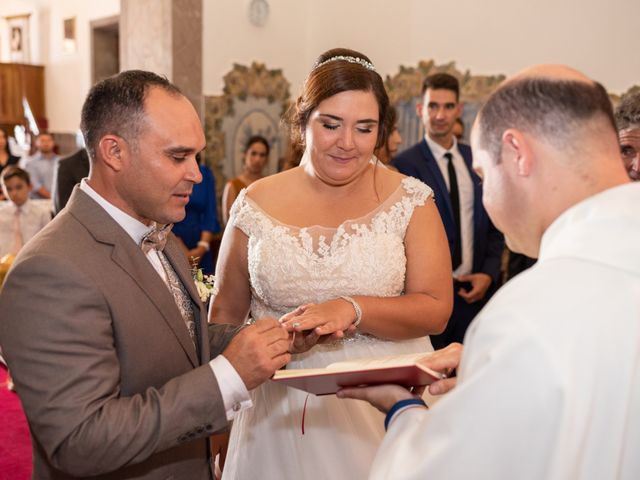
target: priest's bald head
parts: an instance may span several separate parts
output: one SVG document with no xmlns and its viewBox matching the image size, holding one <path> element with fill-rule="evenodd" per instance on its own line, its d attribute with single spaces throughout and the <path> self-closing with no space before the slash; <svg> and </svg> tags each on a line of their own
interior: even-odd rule
<svg viewBox="0 0 640 480">
<path fill-rule="evenodd" d="M 542 236 L 547 227 L 568 208 L 594 194 L 628 181 L 621 162 L 612 107 L 606 91 L 601 85 L 569 67 L 557 65 L 544 65 L 529 68 L 506 80 L 489 98 L 478 115 L 472 133 L 472 144 L 474 151 L 474 168 L 483 178 L 483 203 L 494 223 L 503 232 L 511 249 L 537 258 Z"/>
</svg>

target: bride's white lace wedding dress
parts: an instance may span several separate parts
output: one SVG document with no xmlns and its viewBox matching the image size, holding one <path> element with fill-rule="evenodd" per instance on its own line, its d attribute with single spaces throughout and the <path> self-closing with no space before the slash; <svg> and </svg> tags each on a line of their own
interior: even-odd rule
<svg viewBox="0 0 640 480">
<path fill-rule="evenodd" d="M 405 178 L 391 196 L 366 216 L 345 222 L 337 228 L 315 226 L 301 228 L 284 225 L 268 215 L 242 191 L 232 209 L 230 223 L 248 235 L 248 266 L 251 284 L 251 318 L 278 317 L 304 303 L 320 303 L 343 295 L 389 297 L 403 294 L 406 265 L 404 242 L 405 233 L 415 207 L 423 205 L 433 195 L 429 187 L 414 178 Z M 263 479 L 357 480 L 366 479 L 375 453 L 384 433 L 383 415 L 365 402 L 309 395 L 302 435 L 301 425 L 306 393 L 268 381 L 250 393 L 255 406 L 242 412 L 234 421 L 222 479 L 244 480 Z M 340 360 L 433 350 L 428 337 L 404 341 L 388 341 L 357 333 L 348 338 L 329 344 L 319 345 L 304 354 L 295 355 L 287 369 L 321 367 Z"/>
</svg>

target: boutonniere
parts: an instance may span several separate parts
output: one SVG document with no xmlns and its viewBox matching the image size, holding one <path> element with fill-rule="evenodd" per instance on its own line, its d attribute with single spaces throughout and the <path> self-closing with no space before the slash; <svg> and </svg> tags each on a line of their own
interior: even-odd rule
<svg viewBox="0 0 640 480">
<path fill-rule="evenodd" d="M 206 304 L 212 295 L 217 294 L 214 275 L 204 275 L 202 268 L 197 268 L 197 259 L 192 257 L 192 272 L 197 291 L 201 301 Z"/>
</svg>

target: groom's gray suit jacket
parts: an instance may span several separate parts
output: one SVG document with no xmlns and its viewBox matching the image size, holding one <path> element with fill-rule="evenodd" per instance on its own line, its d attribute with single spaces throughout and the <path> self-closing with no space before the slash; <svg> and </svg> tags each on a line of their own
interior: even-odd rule
<svg viewBox="0 0 640 480">
<path fill-rule="evenodd" d="M 205 309 L 198 298 L 188 263 L 172 234 L 164 251 L 191 296 L 196 315 L 199 347 L 199 358 L 171 293 L 141 250 L 124 230 L 88 195 L 76 188 L 66 209 L 24 247 L 7 278 L 0 296 L 0 342 L 28 418 L 34 451 L 34 479 L 63 479 L 94 476 L 101 479 L 211 479 L 210 457 L 207 436 L 228 426 L 217 380 L 206 362 L 220 353 L 237 331 L 236 327 L 207 325 Z"/>
</svg>

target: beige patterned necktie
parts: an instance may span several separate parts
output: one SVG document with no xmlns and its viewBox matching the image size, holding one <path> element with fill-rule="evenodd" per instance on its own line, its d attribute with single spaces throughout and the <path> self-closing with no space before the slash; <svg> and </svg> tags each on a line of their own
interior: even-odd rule
<svg viewBox="0 0 640 480">
<path fill-rule="evenodd" d="M 163 252 L 169 234 L 173 225 L 172 224 L 160 225 L 156 224 L 153 229 L 144 236 L 141 241 L 141 248 L 146 255 L 151 250 L 155 250 L 160 261 L 167 279 L 168 287 L 180 312 L 194 346 L 198 349 L 198 344 L 196 339 L 195 318 L 190 297 L 183 284 L 178 277 L 172 266 Z"/>
<path fill-rule="evenodd" d="M 147 233 L 143 237 L 140 245 L 144 253 L 147 254 L 150 250 L 154 249 L 158 251 L 163 251 L 169 234 L 174 224 L 169 224 L 161 225 L 155 224 L 153 228 Z"/>
<path fill-rule="evenodd" d="M 189 295 L 164 253 L 160 251 L 156 251 L 162 265 L 167 278 L 168 287 L 172 294 L 187 328 L 192 341 L 197 348 L 195 325 L 195 318 L 191 300 Z"/>
<path fill-rule="evenodd" d="M 21 220 L 22 211 L 21 207 L 17 207 L 14 214 L 14 254 L 17 254 L 24 244 L 24 238 L 23 240 Z"/>
</svg>

